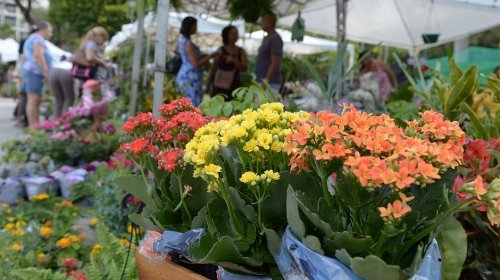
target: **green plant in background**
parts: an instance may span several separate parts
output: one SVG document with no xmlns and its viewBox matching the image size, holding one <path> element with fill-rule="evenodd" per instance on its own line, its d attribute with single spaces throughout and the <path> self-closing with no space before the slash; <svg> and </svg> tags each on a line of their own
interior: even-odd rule
<svg viewBox="0 0 500 280">
<path fill-rule="evenodd" d="M 273 0 L 256 0 L 252 1 L 238 0 L 228 0 L 226 4 L 232 18 L 237 18 L 241 16 L 246 22 L 252 23 L 256 23 L 259 17 L 263 14 L 268 13 L 272 11 L 272 6 Z"/>
<path fill-rule="evenodd" d="M 127 252 L 128 248 L 122 244 L 119 239 L 112 234 L 104 225 L 97 225 L 96 230 L 96 240 L 97 244 L 93 248 L 89 263 L 82 267 L 82 265 L 77 263 L 71 264 L 71 267 L 61 267 L 61 271 L 33 267 L 20 269 L 14 267 L 10 277 L 16 277 L 8 279 L 30 280 L 34 279 L 41 280 L 60 280 L 83 279 L 96 280 L 121 279 L 123 267 L 127 258 Z M 138 279 L 134 257 L 129 257 L 122 279 L 129 279 L 131 280 Z M 132 245 L 131 250 L 135 249 Z"/>
<path fill-rule="evenodd" d="M 241 113 L 245 110 L 259 107 L 262 104 L 270 102 L 277 102 L 277 97 L 269 88 L 265 88 L 254 82 L 251 86 L 238 88 L 232 94 L 234 99 L 228 102 L 227 103 L 222 95 L 218 95 L 210 98 L 202 102 L 200 108 L 207 116 L 224 117 L 229 117 L 233 115 Z"/>
</svg>

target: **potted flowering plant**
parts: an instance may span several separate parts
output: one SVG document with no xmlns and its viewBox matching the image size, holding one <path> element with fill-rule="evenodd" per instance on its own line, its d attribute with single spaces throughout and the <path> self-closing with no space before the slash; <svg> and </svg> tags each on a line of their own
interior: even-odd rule
<svg viewBox="0 0 500 280">
<path fill-rule="evenodd" d="M 285 211 L 286 188 L 291 178 L 288 172 L 288 157 L 284 150 L 284 138 L 292 132 L 290 128 L 291 124 L 300 119 L 309 116 L 304 112 L 293 113 L 284 111 L 282 103 L 267 103 L 255 110 L 249 109 L 226 120 L 209 123 L 198 130 L 193 138 L 186 146 L 184 160 L 195 168 L 192 176 L 203 179 L 208 185 L 208 192 L 213 192 L 217 194 L 203 213 L 206 220 L 205 233 L 197 243 L 191 245 L 188 252 L 188 258 L 195 263 L 215 263 L 226 269 L 240 273 L 265 275 L 279 274 L 268 248 L 275 241 L 279 242 L 279 234 L 286 228 Z"/>
<path fill-rule="evenodd" d="M 419 120 L 407 122 L 407 128 L 399 128 L 388 115 L 374 116 L 344 106 L 343 114 L 339 115 L 326 112 L 314 113 L 309 120 L 296 123 L 293 128 L 294 132 L 287 137 L 285 149 L 291 157 L 290 163 L 291 169 L 311 178 L 307 185 L 292 183 L 288 195 L 288 220 L 292 233 L 308 247 L 318 253 L 336 258 L 358 275 L 366 279 L 405 279 L 414 275 L 422 261 L 422 254 L 431 244 L 434 237 L 441 241 L 439 246 L 442 254 L 443 278 L 448 279 L 458 278 L 466 251 L 466 242 L 464 230 L 452 215 L 457 212 L 470 210 L 470 203 L 475 198 L 481 199 L 490 204 L 498 203 L 499 192 L 486 191 L 481 184 L 470 184 L 460 189 L 474 195 L 458 203 L 456 194 L 451 191 L 456 174 L 454 170 L 462 161 L 465 136 L 458 123 L 444 120 L 442 115 L 429 111 L 422 113 Z"/>
<path fill-rule="evenodd" d="M 130 216 L 131 220 L 147 229 L 161 232 L 166 229 L 184 232 L 191 229 L 193 222 L 201 209 L 206 205 L 210 197 L 206 191 L 206 184 L 199 178 L 192 178 L 193 169 L 183 161 L 184 147 L 193 137 L 196 130 L 214 119 L 202 115 L 200 110 L 192 106 L 190 100 L 183 98 L 161 106 L 159 110 L 162 116 L 158 119 L 153 119 L 152 113 L 142 113 L 128 119 L 122 129 L 133 139 L 121 146 L 120 151 L 125 153 L 133 159 L 142 175 L 134 175 L 124 176 L 116 179 L 116 183 L 141 200 L 146 206 L 142 214 L 134 214 Z"/>
</svg>

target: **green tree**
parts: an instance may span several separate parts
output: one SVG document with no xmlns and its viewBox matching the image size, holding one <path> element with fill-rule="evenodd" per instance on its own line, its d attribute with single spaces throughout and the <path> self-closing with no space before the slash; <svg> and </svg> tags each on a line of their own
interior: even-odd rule
<svg viewBox="0 0 500 280">
<path fill-rule="evenodd" d="M 0 39 L 2 39 L 14 36 L 14 31 L 10 25 L 8 24 L 0 24 Z"/>
<path fill-rule="evenodd" d="M 88 30 L 95 26 L 100 25 L 107 29 L 111 36 L 115 33 L 120 30 L 121 26 L 129 21 L 127 0 L 88 0 L 84 1 L 62 0 L 50 0 L 50 8 L 48 17 L 53 26 L 54 32 L 54 41 L 59 44 L 68 45 L 76 45 L 79 38 L 85 35 Z"/>
</svg>

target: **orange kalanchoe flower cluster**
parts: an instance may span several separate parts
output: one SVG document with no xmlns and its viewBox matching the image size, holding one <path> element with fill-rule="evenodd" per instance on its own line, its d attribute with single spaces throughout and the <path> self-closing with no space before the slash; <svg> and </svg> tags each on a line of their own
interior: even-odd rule
<svg viewBox="0 0 500 280">
<path fill-rule="evenodd" d="M 407 129 L 402 129 L 387 115 L 374 116 L 357 110 L 352 106 L 341 115 L 325 112 L 321 112 L 312 115 L 308 121 L 296 123 L 292 134 L 287 137 L 286 150 L 292 157 L 290 163 L 292 170 L 300 171 L 309 169 L 310 160 L 325 161 L 336 159 L 343 159 L 345 170 L 356 175 L 363 187 L 376 188 L 386 185 L 399 189 L 403 189 L 413 184 L 423 184 L 430 183 L 440 178 L 439 172 L 459 165 L 462 161 L 465 136 L 458 123 L 444 120 L 442 115 L 429 111 L 422 113 L 422 120 L 409 122 Z"/>
<path fill-rule="evenodd" d="M 344 171 L 355 175 L 362 186 L 372 190 L 379 188 L 385 185 L 389 186 L 396 192 L 404 193 L 404 189 L 412 185 L 425 185 L 441 178 L 440 173 L 450 168 L 454 168 L 461 164 L 463 156 L 463 145 L 465 141 L 465 134 L 460 128 L 458 122 L 451 122 L 443 119 L 443 115 L 430 111 L 422 112 L 420 120 L 408 122 L 406 130 L 397 126 L 393 119 L 387 115 L 376 116 L 357 111 L 354 107 L 344 105 L 344 114 L 338 115 L 328 112 L 321 112 L 314 114 L 306 121 L 294 123 L 293 133 L 287 136 L 285 149 L 291 157 L 290 164 L 291 169 L 299 172 L 308 170 L 313 162 L 327 162 L 338 159 L 343 162 Z M 412 209 L 404 202 L 396 201 L 386 207 L 380 207 L 381 217 L 386 221 L 397 219 Z"/>
</svg>

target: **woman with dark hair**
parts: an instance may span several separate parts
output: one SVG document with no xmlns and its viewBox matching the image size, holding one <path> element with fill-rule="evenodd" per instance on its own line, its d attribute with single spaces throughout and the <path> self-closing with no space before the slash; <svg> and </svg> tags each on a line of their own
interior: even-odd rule
<svg viewBox="0 0 500 280">
<path fill-rule="evenodd" d="M 52 58 L 44 40 L 48 40 L 52 35 L 52 26 L 46 22 L 37 23 L 36 29 L 37 31 L 31 34 L 26 40 L 23 47 L 23 51 L 25 59 L 22 66 L 22 76 L 24 80 L 27 94 L 27 114 L 29 126 L 32 127 L 36 125 L 39 121 L 39 108 L 42 100 L 43 86 L 47 81 Z"/>
<path fill-rule="evenodd" d="M 208 63 L 211 58 L 216 58 L 219 54 L 216 52 L 209 55 L 203 54 L 200 50 L 191 40 L 191 36 L 197 32 L 197 20 L 193 17 L 189 16 L 183 19 L 180 32 L 181 34 L 177 47 L 182 59 L 182 64 L 176 77 L 176 81 L 184 96 L 190 99 L 194 106 L 198 106 L 202 100 L 202 89 L 203 67 Z"/>
<path fill-rule="evenodd" d="M 211 95 L 224 94 L 227 101 L 232 100 L 232 92 L 237 88 L 241 86 L 241 71 L 246 71 L 248 66 L 248 61 L 247 56 L 243 49 L 237 46 L 236 43 L 239 39 L 237 27 L 230 25 L 222 29 L 222 34 L 223 46 L 219 48 L 218 52 L 222 55 L 213 63 L 208 81 L 207 89 L 211 91 Z"/>
</svg>

